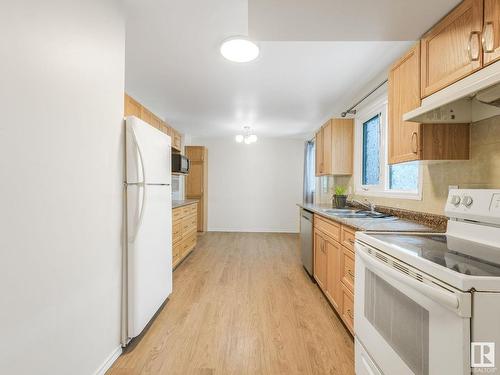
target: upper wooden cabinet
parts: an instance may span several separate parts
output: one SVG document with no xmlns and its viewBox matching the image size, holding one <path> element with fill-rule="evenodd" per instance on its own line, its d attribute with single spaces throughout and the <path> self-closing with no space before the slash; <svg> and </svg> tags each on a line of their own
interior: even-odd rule
<svg viewBox="0 0 500 375">
<path fill-rule="evenodd" d="M 134 116 L 140 118 L 141 118 L 142 105 L 131 97 L 125 93 L 124 98 L 124 115 L 127 116 Z"/>
<path fill-rule="evenodd" d="M 425 34 L 421 41 L 421 96 L 425 97 L 457 81 L 482 67 L 482 48 L 481 43 L 483 20 L 483 0 L 465 0 L 460 4 L 429 31 Z"/>
<path fill-rule="evenodd" d="M 352 174 L 353 166 L 353 119 L 331 119 L 321 127 L 321 128 L 316 134 L 316 139 L 315 143 L 316 151 L 316 176 L 331 175 L 348 175 Z"/>
<path fill-rule="evenodd" d="M 420 102 L 420 76 L 419 55 L 420 47 L 418 43 L 390 67 L 388 86 L 388 157 L 389 165 L 417 160 L 469 160 L 469 124 L 422 124 L 402 121 L 403 114 L 419 106 Z"/>
<path fill-rule="evenodd" d="M 315 138 L 315 176 L 319 176 L 323 175 L 323 127 L 316 133 Z"/>
<path fill-rule="evenodd" d="M 131 97 L 125 93 L 124 98 L 124 116 L 135 116 L 141 119 L 149 124 L 154 127 L 163 132 L 171 137 L 171 148 L 181 153 L 181 133 L 167 125 L 167 123 L 157 116 L 147 108 Z"/>
<path fill-rule="evenodd" d="M 500 58 L 500 1 L 496 0 L 484 0 L 484 19 L 482 44 L 483 48 L 483 58 L 484 66 L 496 61 Z"/>
<path fill-rule="evenodd" d="M 421 159 L 422 146 L 421 145 L 421 124 L 410 122 L 404 122 L 402 119 L 403 114 L 420 106 L 420 43 L 417 43 L 390 68 L 388 82 L 388 129 L 390 141 L 388 145 L 389 156 L 388 154 L 389 164 L 393 164 Z"/>
</svg>

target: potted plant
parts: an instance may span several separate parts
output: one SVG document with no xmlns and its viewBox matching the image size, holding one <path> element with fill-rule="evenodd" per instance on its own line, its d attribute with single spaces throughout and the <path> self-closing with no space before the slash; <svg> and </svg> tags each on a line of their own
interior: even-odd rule
<svg viewBox="0 0 500 375">
<path fill-rule="evenodd" d="M 334 194 L 332 197 L 332 202 L 336 208 L 346 208 L 347 198 L 346 191 L 347 193 L 347 187 L 338 185 L 334 187 Z"/>
</svg>

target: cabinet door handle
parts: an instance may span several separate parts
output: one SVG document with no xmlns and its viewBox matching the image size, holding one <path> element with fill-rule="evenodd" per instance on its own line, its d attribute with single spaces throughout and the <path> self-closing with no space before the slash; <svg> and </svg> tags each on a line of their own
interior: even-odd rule
<svg viewBox="0 0 500 375">
<path fill-rule="evenodd" d="M 471 62 L 479 61 L 480 55 L 480 47 L 479 49 L 480 44 L 481 32 L 477 31 L 471 31 L 470 36 L 469 34 L 468 51 L 469 57 Z M 477 43 L 477 51 L 476 55 L 473 55 L 472 48 L 472 42 L 474 38 L 476 39 Z"/>
<path fill-rule="evenodd" d="M 418 134 L 417 132 L 413 132 L 412 134 L 411 141 L 412 151 L 414 154 L 418 154 Z"/>
<path fill-rule="evenodd" d="M 493 53 L 494 51 L 494 26 L 493 22 L 490 21 L 485 23 L 482 39 L 482 43 L 483 51 L 486 53 Z"/>
<path fill-rule="evenodd" d="M 355 241 L 354 240 L 350 238 L 349 240 L 348 238 L 348 242 L 352 245 L 354 245 Z"/>
<path fill-rule="evenodd" d="M 349 269 L 347 272 L 349 276 L 353 279 L 355 278 L 355 276 L 352 270 Z"/>
</svg>

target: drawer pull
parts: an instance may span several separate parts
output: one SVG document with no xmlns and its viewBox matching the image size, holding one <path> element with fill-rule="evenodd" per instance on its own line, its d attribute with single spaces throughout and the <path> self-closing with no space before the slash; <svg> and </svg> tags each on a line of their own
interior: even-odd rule
<svg viewBox="0 0 500 375">
<path fill-rule="evenodd" d="M 350 276 L 353 280 L 355 276 L 352 270 L 349 269 L 347 272 L 349 276 Z"/>
<path fill-rule="evenodd" d="M 355 241 L 353 239 L 349 238 L 348 241 L 351 245 L 355 245 L 354 244 Z"/>
</svg>

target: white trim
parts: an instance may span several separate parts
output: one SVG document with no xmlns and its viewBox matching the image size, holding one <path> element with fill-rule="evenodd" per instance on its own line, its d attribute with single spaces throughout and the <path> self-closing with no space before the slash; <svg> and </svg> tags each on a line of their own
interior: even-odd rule
<svg viewBox="0 0 500 375">
<path fill-rule="evenodd" d="M 114 349 L 112 353 L 108 356 L 104 362 L 98 369 L 94 374 L 97 375 L 104 375 L 109 369 L 119 356 L 120 356 L 122 352 L 122 348 L 123 347 L 119 346 L 118 347 Z"/>
<path fill-rule="evenodd" d="M 387 94 L 378 98 L 365 108 L 358 112 L 355 119 L 354 140 L 354 191 L 356 195 L 401 199 L 418 200 L 422 200 L 423 180 L 422 165 L 419 163 L 419 178 L 417 191 L 400 191 L 390 190 L 387 185 L 389 180 L 387 128 L 387 109 L 388 101 Z M 381 117 L 380 152 L 380 185 L 362 186 L 362 154 L 363 150 L 362 143 L 362 127 L 364 122 L 371 118 L 376 116 L 379 113 Z"/>
</svg>

